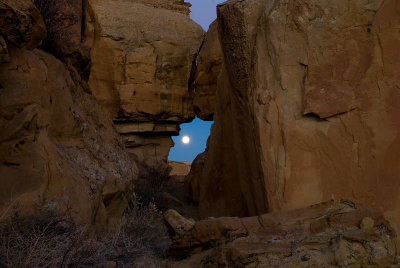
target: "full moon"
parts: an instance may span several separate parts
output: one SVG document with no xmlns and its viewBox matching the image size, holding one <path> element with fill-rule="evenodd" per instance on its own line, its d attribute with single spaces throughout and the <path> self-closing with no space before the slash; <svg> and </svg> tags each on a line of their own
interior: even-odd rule
<svg viewBox="0 0 400 268">
<path fill-rule="evenodd" d="M 185 144 L 189 144 L 190 142 L 190 138 L 187 136 L 183 136 L 182 138 L 182 142 Z"/>
</svg>

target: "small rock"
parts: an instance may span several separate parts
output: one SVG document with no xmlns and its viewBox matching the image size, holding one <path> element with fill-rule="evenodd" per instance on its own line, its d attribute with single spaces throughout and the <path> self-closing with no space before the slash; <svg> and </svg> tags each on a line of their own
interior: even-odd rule
<svg viewBox="0 0 400 268">
<path fill-rule="evenodd" d="M 374 220 L 372 218 L 368 217 L 364 217 L 361 222 L 360 224 L 360 228 L 363 230 L 371 230 L 374 226 Z"/>
<path fill-rule="evenodd" d="M 195 221 L 192 219 L 187 219 L 181 215 L 176 211 L 171 209 L 170 209 L 165 212 L 164 213 L 164 218 L 175 232 L 176 233 L 180 235 L 184 234 L 184 233 L 193 228 Z"/>
</svg>

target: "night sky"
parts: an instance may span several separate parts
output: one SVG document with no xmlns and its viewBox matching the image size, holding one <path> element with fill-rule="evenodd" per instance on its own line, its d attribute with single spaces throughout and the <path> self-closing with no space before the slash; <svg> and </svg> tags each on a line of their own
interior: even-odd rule
<svg viewBox="0 0 400 268">
<path fill-rule="evenodd" d="M 180 135 L 173 138 L 175 145 L 171 150 L 169 156 L 169 160 L 180 161 L 185 161 L 189 162 L 193 161 L 196 156 L 205 150 L 207 139 L 210 134 L 210 129 L 213 122 L 206 122 L 196 118 L 193 122 L 180 125 L 181 129 Z M 210 23 L 216 19 L 216 5 L 225 1 L 222 0 L 185 0 L 192 4 L 190 17 L 195 21 L 202 26 L 205 31 L 207 31 Z M 183 136 L 187 136 L 191 139 L 189 144 L 183 144 L 182 139 Z"/>
</svg>

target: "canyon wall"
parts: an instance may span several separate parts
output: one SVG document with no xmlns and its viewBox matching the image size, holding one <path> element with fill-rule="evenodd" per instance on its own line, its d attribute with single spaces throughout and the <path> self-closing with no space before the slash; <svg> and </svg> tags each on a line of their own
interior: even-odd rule
<svg viewBox="0 0 400 268">
<path fill-rule="evenodd" d="M 88 89 L 73 65 L 63 63 L 52 55 L 42 50 L 36 49 L 46 37 L 46 28 L 39 12 L 30 0 L 22 1 L 3 1 L 0 5 L 1 12 L 5 15 L 0 24 L 2 51 L 0 68 L 0 219 L 16 211 L 30 213 L 37 209 L 69 211 L 74 219 L 80 222 L 104 227 L 114 219 L 121 217 L 133 192 L 133 182 L 137 177 L 137 168 L 124 150 L 123 142 L 114 130 L 111 121 L 94 98 L 88 93 Z"/>
<path fill-rule="evenodd" d="M 189 18 L 189 4 L 179 0 L 157 1 L 136 1 L 120 0 L 116 1 L 96 0 L 88 0 L 85 9 L 85 45 L 92 47 L 91 54 L 92 63 L 89 81 L 89 89 L 114 121 L 117 131 L 122 135 L 128 152 L 134 153 L 142 160 L 153 159 L 160 160 L 167 159 L 170 147 L 174 145 L 170 135 L 179 135 L 179 123 L 191 121 L 194 117 L 193 99 L 194 93 L 192 83 L 194 73 L 192 69 L 203 38 L 204 33 L 200 26 Z"/>
<path fill-rule="evenodd" d="M 348 198 L 362 207 L 374 205 L 382 208 L 398 230 L 400 226 L 400 135 L 400 125 L 397 115 L 400 111 L 400 54 L 397 50 L 400 46 L 400 2 L 395 0 L 349 1 L 340 0 L 336 1 L 300 1 L 232 0 L 218 6 L 218 26 L 223 58 L 223 66 L 219 75 L 214 121 L 206 152 L 197 158 L 189 174 L 192 198 L 199 203 L 201 217 L 228 215 L 241 216 L 261 214 L 265 212 L 302 207 L 330 199 Z"/>
<path fill-rule="evenodd" d="M 217 83 L 223 60 L 218 32 L 218 24 L 216 20 L 210 26 L 206 34 L 198 56 L 195 75 L 195 94 L 193 102 L 194 107 L 197 116 L 203 120 L 212 121 L 216 104 Z"/>
<path fill-rule="evenodd" d="M 77 221 L 103 226 L 121 216 L 133 191 L 134 180 L 138 177 L 135 161 L 166 160 L 172 143 L 171 135 L 178 135 L 180 123 L 191 121 L 196 116 L 193 104 L 194 92 L 195 61 L 204 37 L 203 29 L 189 18 L 190 5 L 182 0 L 139 0 L 135 1 L 77 0 L 23 0 L 19 1 L 5 0 L 0 5 L 0 149 L 0 218 L 18 206 L 23 211 L 33 211 L 37 204 L 62 210 L 69 210 Z"/>
</svg>

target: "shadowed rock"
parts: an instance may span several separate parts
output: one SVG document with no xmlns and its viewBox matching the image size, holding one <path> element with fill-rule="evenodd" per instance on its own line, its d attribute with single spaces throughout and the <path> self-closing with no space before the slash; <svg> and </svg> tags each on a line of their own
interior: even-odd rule
<svg viewBox="0 0 400 268">
<path fill-rule="evenodd" d="M 177 234 L 175 241 L 169 249 L 169 253 L 181 255 L 193 253 L 190 257 L 183 261 L 174 263 L 175 267 L 190 267 L 196 264 L 200 267 L 212 267 L 217 266 L 232 267 L 332 267 L 354 265 L 354 267 L 367 266 L 387 267 L 397 263 L 397 253 L 395 241 L 396 235 L 384 218 L 381 210 L 375 208 L 361 209 L 356 209 L 353 204 L 347 201 L 329 201 L 301 209 L 277 212 L 246 218 L 220 218 L 203 220 L 196 223 L 193 228 L 182 235 Z M 359 226 L 366 218 L 373 219 L 374 223 L 368 231 Z M 204 252 L 199 253 L 200 249 Z"/>
</svg>

